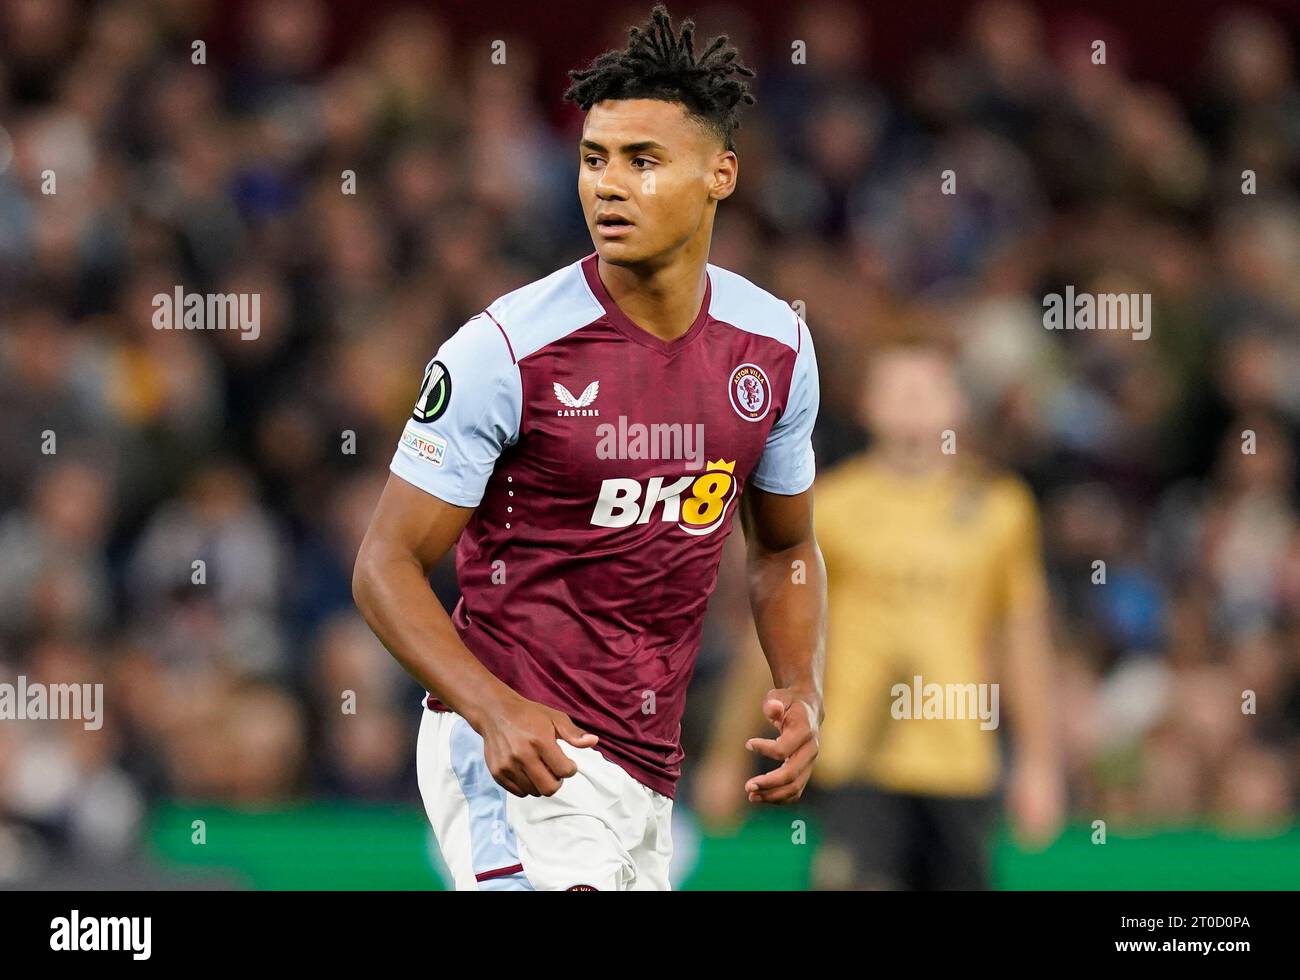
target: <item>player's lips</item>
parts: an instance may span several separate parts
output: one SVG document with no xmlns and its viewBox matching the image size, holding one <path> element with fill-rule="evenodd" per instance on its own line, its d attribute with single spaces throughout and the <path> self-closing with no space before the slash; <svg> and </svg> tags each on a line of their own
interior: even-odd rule
<svg viewBox="0 0 1300 980">
<path fill-rule="evenodd" d="M 598 231 L 604 238 L 617 238 L 625 236 L 635 227 L 634 223 L 621 215 L 607 212 L 603 212 L 596 215 L 595 224 Z"/>
</svg>

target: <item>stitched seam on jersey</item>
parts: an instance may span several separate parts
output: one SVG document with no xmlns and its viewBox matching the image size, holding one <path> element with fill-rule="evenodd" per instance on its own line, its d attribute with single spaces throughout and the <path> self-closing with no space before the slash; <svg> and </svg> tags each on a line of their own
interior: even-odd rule
<svg viewBox="0 0 1300 980">
<path fill-rule="evenodd" d="M 768 339 L 784 346 L 795 355 L 791 360 L 790 369 L 786 386 L 786 395 L 785 404 L 774 420 L 766 437 L 770 438 L 772 432 L 787 413 L 794 395 L 793 384 L 800 354 L 797 346 L 792 348 L 787 342 L 777 337 L 751 332 L 729 321 L 719 320 L 717 322 L 750 335 Z M 758 478 L 756 474 L 751 472 L 748 482 L 767 492 L 773 492 L 786 495 L 784 491 L 768 489 L 776 484 L 770 483 L 764 486 L 768 481 Z M 796 313 L 796 326 L 798 321 Z M 813 485 L 810 481 L 809 487 Z"/>
<path fill-rule="evenodd" d="M 524 412 L 527 401 L 524 383 L 524 376 L 517 360 L 513 365 L 519 380 L 520 394 L 518 416 L 515 427 L 513 442 L 508 443 L 508 445 L 515 445 L 522 436 L 522 431 Z M 494 461 L 494 470 L 496 465 Z M 498 462 L 500 458 L 498 455 Z"/>
<path fill-rule="evenodd" d="M 495 324 L 506 343 L 508 351 L 512 359 L 512 364 L 519 378 L 520 390 L 520 400 L 513 435 L 503 442 L 503 447 L 514 445 L 522 433 L 522 426 L 525 397 L 522 372 L 519 368 L 519 363 L 515 356 L 510 340 L 504 329 L 486 307 L 483 312 Z M 475 422 L 473 429 L 477 430 L 484 416 L 491 409 L 492 399 L 489 399 L 488 405 L 484 408 L 484 412 Z M 504 385 L 504 378 L 498 376 L 497 385 Z M 493 469 L 496 465 L 494 460 Z"/>
<path fill-rule="evenodd" d="M 600 322 L 605 315 L 602 307 L 599 315 L 594 319 L 582 325 L 526 355 L 516 365 L 520 377 L 521 397 L 519 428 L 519 435 L 522 436 L 522 431 L 524 408 L 527 403 L 526 391 L 524 381 L 524 373 L 522 369 L 522 361 L 541 353 L 553 345 L 567 339 L 577 333 Z"/>
<path fill-rule="evenodd" d="M 581 267 L 581 262 L 576 263 L 578 277 L 591 298 L 597 309 L 596 317 L 582 324 L 570 331 L 525 354 L 522 358 L 515 358 L 513 348 L 503 327 L 487 309 L 483 310 L 497 325 L 506 341 L 519 376 L 521 393 L 519 417 L 516 427 L 516 443 L 523 434 L 523 420 L 527 397 L 522 361 L 542 352 L 551 346 L 601 321 L 607 315 L 604 307 L 592 292 Z"/>
<path fill-rule="evenodd" d="M 493 394 L 486 402 L 483 408 L 471 427 L 471 432 L 477 432 L 481 427 L 483 421 L 492 410 L 495 400 L 499 392 L 494 390 Z M 522 422 L 523 405 L 522 392 L 522 375 L 520 375 L 521 396 L 519 410 L 519 418 L 516 423 L 514 437 L 517 440 Z M 498 389 L 503 388 L 507 382 L 506 375 L 498 375 L 495 384 Z M 509 440 L 503 442 L 503 446 L 513 445 Z M 481 504 L 483 498 L 486 494 L 486 486 L 483 494 L 478 502 Z M 494 460 L 493 470 L 497 464 Z M 497 459 L 501 458 L 499 453 Z"/>
<path fill-rule="evenodd" d="M 796 355 L 791 360 L 790 372 L 786 386 L 786 393 L 785 404 L 774 419 L 771 427 L 768 431 L 769 438 L 776 426 L 785 415 L 793 396 L 793 386 L 799 354 L 797 347 L 791 348 L 787 342 L 775 337 L 755 333 L 728 321 L 718 320 L 717 322 L 752 336 L 762 337 L 783 345 L 792 351 Z M 751 482 L 753 482 L 751 473 Z"/>
<path fill-rule="evenodd" d="M 506 338 L 511 355 L 517 364 L 578 332 L 599 322 L 607 316 L 604 306 L 592 292 L 582 269 L 582 260 L 571 264 L 570 268 L 574 268 L 578 277 L 589 296 L 595 309 L 593 317 L 570 330 L 525 353 L 522 357 L 516 357 L 512 345 L 504 328 L 486 308 L 483 312 L 488 314 L 498 326 Z"/>
<path fill-rule="evenodd" d="M 750 336 L 772 341 L 785 347 L 797 356 L 799 352 L 799 344 L 792 345 L 786 340 L 779 337 L 747 329 L 729 320 L 718 318 L 710 313 L 710 319 L 714 322 L 732 328 Z"/>
<path fill-rule="evenodd" d="M 513 347 L 504 329 L 497 319 L 491 314 L 489 309 L 485 308 L 483 313 L 487 315 L 497 327 L 507 344 L 508 350 L 512 359 L 512 364 L 517 364 L 518 360 L 513 350 Z"/>
<path fill-rule="evenodd" d="M 795 394 L 794 388 L 799 362 L 801 356 L 796 345 L 795 355 L 791 360 L 789 376 L 786 385 L 786 399 L 780 413 L 773 423 L 773 429 L 785 417 L 791 407 Z M 796 318 L 796 326 L 798 322 Z"/>
</svg>

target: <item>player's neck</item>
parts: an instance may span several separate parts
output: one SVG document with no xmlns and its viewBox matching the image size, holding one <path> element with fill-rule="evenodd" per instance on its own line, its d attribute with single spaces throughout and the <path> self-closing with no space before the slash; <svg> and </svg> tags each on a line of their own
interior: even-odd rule
<svg viewBox="0 0 1300 980">
<path fill-rule="evenodd" d="M 685 334 L 697 320 L 705 296 L 707 281 L 706 276 L 707 248 L 695 256 L 684 254 L 665 265 L 651 269 L 634 266 L 612 266 L 599 259 L 597 265 L 598 274 L 610 297 L 632 322 L 652 335 L 666 341 L 672 341 Z"/>
</svg>

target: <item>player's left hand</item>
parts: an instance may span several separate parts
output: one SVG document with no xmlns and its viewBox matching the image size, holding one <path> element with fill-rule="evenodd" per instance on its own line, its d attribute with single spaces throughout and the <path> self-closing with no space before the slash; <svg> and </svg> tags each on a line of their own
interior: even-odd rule
<svg viewBox="0 0 1300 980">
<path fill-rule="evenodd" d="M 764 699 L 763 713 L 779 733 L 775 739 L 753 738 L 746 741 L 746 749 L 782 763 L 778 768 L 750 779 L 745 786 L 750 803 L 788 804 L 799 800 L 811 774 L 813 763 L 819 752 L 817 712 L 801 693 L 789 688 L 770 690 Z"/>
</svg>

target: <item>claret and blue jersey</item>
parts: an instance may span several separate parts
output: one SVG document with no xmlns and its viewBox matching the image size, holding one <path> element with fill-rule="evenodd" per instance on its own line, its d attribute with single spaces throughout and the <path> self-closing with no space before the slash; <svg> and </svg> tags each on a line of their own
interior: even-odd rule
<svg viewBox="0 0 1300 980">
<path fill-rule="evenodd" d="M 735 509 L 746 486 L 788 496 L 806 491 L 815 478 L 811 434 L 818 407 L 817 366 L 808 328 L 787 304 L 733 273 L 709 264 L 704 302 L 693 325 L 676 340 L 663 341 L 629 321 L 604 290 L 594 254 L 496 300 L 446 341 L 426 368 L 417 403 L 390 465 L 396 476 L 453 505 L 476 508 L 457 546 L 456 562 L 462 595 L 452 619 L 465 644 L 489 670 L 523 696 L 558 709 L 601 738 L 596 748 L 648 787 L 672 797 L 682 758 L 679 731 L 686 690 L 699 649 L 704 614 Z"/>
</svg>

